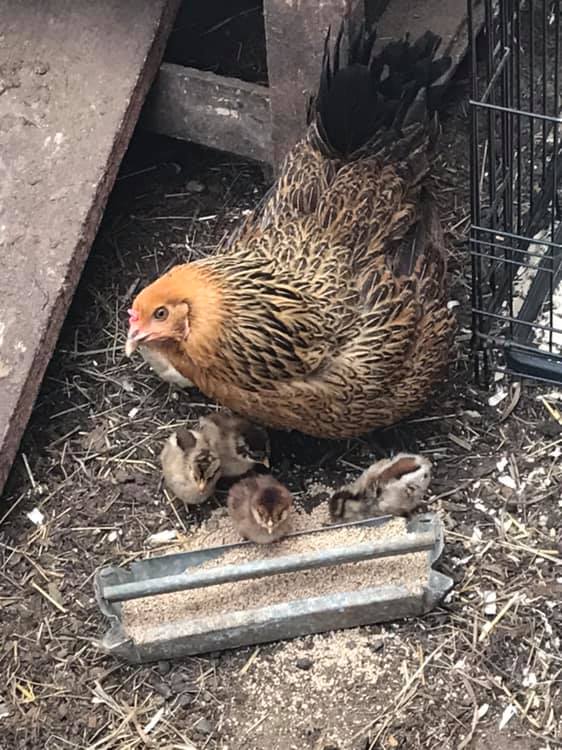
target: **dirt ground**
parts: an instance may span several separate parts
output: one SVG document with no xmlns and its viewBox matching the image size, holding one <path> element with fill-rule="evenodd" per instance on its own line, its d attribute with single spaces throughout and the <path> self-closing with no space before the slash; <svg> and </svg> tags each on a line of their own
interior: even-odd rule
<svg viewBox="0 0 562 750">
<path fill-rule="evenodd" d="M 0 748 L 105 750 L 139 748 L 218 750 L 344 749 L 547 750 L 562 746 L 561 553 L 561 428 L 539 398 L 547 389 L 498 381 L 488 392 L 473 383 L 470 350 L 469 261 L 465 235 L 468 222 L 467 121 L 464 81 L 458 80 L 444 119 L 440 161 L 446 225 L 451 246 L 451 297 L 460 302 L 457 358 L 447 385 L 424 411 L 406 423 L 357 440 L 334 443 L 274 436 L 274 471 L 302 499 L 315 484 L 333 485 L 390 451 L 412 449 L 430 456 L 436 470 L 429 507 L 439 513 L 446 527 L 446 548 L 439 567 L 455 579 L 455 588 L 442 606 L 424 618 L 140 667 L 125 666 L 101 652 L 97 643 L 107 626 L 93 599 L 92 579 L 97 567 L 166 551 L 146 544 L 151 533 L 173 529 L 185 536 L 209 514 L 207 507 L 190 513 L 163 492 L 156 463 L 160 445 L 172 426 L 205 413 L 205 399 L 196 392 L 178 393 L 156 379 L 138 359 L 126 360 L 123 354 L 127 311 L 133 292 L 177 262 L 211 252 L 216 243 L 266 189 L 260 168 L 237 159 L 137 133 L 124 163 L 103 224 L 50 367 L 0 509 L 0 579 L 1 627 Z M 351 712 L 355 731 L 342 739 L 338 732 Z M 487 400 L 501 386 L 508 396 L 493 408 Z M 220 507 L 223 494 L 209 505 Z"/>
</svg>

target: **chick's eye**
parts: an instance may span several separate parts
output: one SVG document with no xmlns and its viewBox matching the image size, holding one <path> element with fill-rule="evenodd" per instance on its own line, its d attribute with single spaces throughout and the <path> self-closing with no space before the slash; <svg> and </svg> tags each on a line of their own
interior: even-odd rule
<svg viewBox="0 0 562 750">
<path fill-rule="evenodd" d="M 168 311 L 166 307 L 161 306 L 161 307 L 156 308 L 156 309 L 153 314 L 153 317 L 157 320 L 161 321 L 165 320 L 168 316 Z"/>
</svg>

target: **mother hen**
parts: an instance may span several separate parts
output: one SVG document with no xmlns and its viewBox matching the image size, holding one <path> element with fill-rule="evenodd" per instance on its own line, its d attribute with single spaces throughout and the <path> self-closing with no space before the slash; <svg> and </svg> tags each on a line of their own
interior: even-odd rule
<svg viewBox="0 0 562 750">
<path fill-rule="evenodd" d="M 292 429 L 323 438 L 349 437 L 393 423 L 419 409 L 446 372 L 455 325 L 447 306 L 445 253 L 442 231 L 430 183 L 431 156 L 436 128 L 434 84 L 450 66 L 450 58 L 434 59 L 441 39 L 429 31 L 413 44 L 407 39 L 389 43 L 378 56 L 373 53 L 375 34 L 361 29 L 348 46 L 347 63 L 342 65 L 342 29 L 331 52 L 327 37 L 318 94 L 310 110 L 307 134 L 288 154 L 275 184 L 253 212 L 213 256 L 173 268 L 139 293 L 132 305 L 126 351 L 129 356 L 137 347 L 163 378 L 181 384 L 193 383 L 206 395 L 242 415 L 275 428 Z"/>
</svg>

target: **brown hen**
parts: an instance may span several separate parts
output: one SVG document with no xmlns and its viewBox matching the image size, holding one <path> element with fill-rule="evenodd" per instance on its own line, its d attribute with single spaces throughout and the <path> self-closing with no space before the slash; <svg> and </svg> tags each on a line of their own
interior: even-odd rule
<svg viewBox="0 0 562 750">
<path fill-rule="evenodd" d="M 434 110 L 436 88 L 432 84 L 449 68 L 450 58 L 434 59 L 440 39 L 429 31 L 413 45 L 407 40 L 388 44 L 379 55 L 372 55 L 374 36 L 361 31 L 351 42 L 347 65 L 339 66 L 343 58 L 341 30 L 331 56 L 327 39 L 320 85 L 307 134 L 288 154 L 279 177 L 265 198 L 214 256 L 173 268 L 138 294 L 131 309 L 127 354 L 139 346 L 148 358 L 159 358 L 161 376 L 174 382 L 191 381 L 207 396 L 252 420 L 280 429 L 294 429 L 319 437 L 336 438 L 352 436 L 396 422 L 421 407 L 446 372 L 455 325 L 447 306 L 445 249 L 436 203 L 431 188 L 430 162 L 436 128 Z"/>
</svg>

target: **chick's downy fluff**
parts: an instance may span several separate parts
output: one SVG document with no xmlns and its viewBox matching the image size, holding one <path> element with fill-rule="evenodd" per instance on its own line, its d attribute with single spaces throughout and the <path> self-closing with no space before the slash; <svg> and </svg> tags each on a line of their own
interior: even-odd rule
<svg viewBox="0 0 562 750">
<path fill-rule="evenodd" d="M 431 463 L 427 458 L 414 454 L 401 453 L 392 458 L 378 461 L 361 474 L 357 480 L 334 493 L 329 502 L 330 515 L 333 522 L 350 522 L 383 515 L 391 515 L 406 516 L 414 512 L 422 502 L 427 491 L 431 480 Z"/>
<path fill-rule="evenodd" d="M 290 531 L 290 514 L 293 504 L 293 499 L 289 490 L 270 475 L 259 475 L 243 479 L 231 487 L 227 501 L 228 511 L 233 523 L 243 537 L 260 544 L 267 544 L 282 538 Z"/>
<path fill-rule="evenodd" d="M 220 460 L 218 455 L 201 432 L 180 428 L 167 439 L 161 453 L 160 458 L 165 482 L 167 487 L 180 499 L 189 504 L 198 504 L 206 500 L 212 495 L 220 475 Z"/>
<path fill-rule="evenodd" d="M 277 180 L 262 201 L 213 256 L 175 267 L 143 290 L 133 302 L 126 350 L 130 354 L 138 345 L 158 356 L 167 379 L 191 381 L 210 398 L 252 420 L 279 429 L 293 429 L 322 438 L 350 437 L 398 421 L 421 407 L 446 373 L 455 327 L 453 315 L 447 308 L 446 253 L 431 174 L 439 88 L 433 85 L 450 66 L 450 58 L 435 58 L 440 39 L 429 31 L 413 44 L 408 39 L 388 44 L 378 55 L 373 54 L 374 35 L 361 30 L 350 45 L 349 58 L 345 64 L 339 31 L 333 53 L 327 38 L 318 96 L 310 110 L 308 131 L 287 155 Z"/>
<path fill-rule="evenodd" d="M 210 444 L 219 456 L 221 463 L 221 476 L 226 477 L 235 477 L 240 476 L 253 469 L 259 464 L 269 468 L 269 459 L 270 445 L 267 430 L 243 418 L 222 412 L 218 412 L 207 416 L 200 420 L 200 430 L 207 438 Z"/>
</svg>

